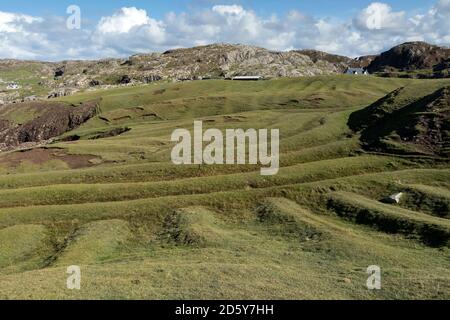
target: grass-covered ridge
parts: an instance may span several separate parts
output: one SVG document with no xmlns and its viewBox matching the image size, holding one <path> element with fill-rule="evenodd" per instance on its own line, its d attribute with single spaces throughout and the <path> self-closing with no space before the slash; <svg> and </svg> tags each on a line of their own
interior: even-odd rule
<svg viewBox="0 0 450 320">
<path fill-rule="evenodd" d="M 56 138 L 53 143 L 32 151 L 0 153 L 0 298 L 197 299 L 207 298 L 222 299 L 319 299 L 427 299 L 450 298 L 450 278 L 448 274 L 449 239 L 450 167 L 446 156 L 430 154 L 399 155 L 364 151 L 360 133 L 373 119 L 366 115 L 384 116 L 450 85 L 450 80 L 422 80 L 340 76 L 326 76 L 254 82 L 239 82 L 219 80 L 156 84 L 83 93 L 59 99 L 71 105 L 98 100 L 98 114 L 77 128 Z M 204 128 L 280 128 L 281 169 L 277 176 L 260 176 L 259 166 L 174 166 L 170 160 L 172 130 L 179 128 L 192 129 L 194 120 L 203 120 Z M 366 287 L 366 268 L 374 263 L 382 268 L 382 291 L 369 291 Z M 82 271 L 82 290 L 66 290 L 66 267 L 80 264 Z M 401 191 L 405 195 L 398 205 L 380 203 L 381 198 Z M 29 115 L 16 112 L 9 118 L 26 119 Z M 361 126 L 349 126 L 349 120 L 360 121 Z"/>
<path fill-rule="evenodd" d="M 366 149 L 401 154 L 433 155 L 437 156 L 448 157 L 450 148 L 450 87 L 446 86 L 442 87 L 436 86 L 435 82 L 427 86 L 423 85 L 397 89 L 368 107 L 352 114 L 349 120 L 349 126 L 356 131 L 361 131 L 361 139 L 364 143 Z M 414 93 L 410 91 L 415 88 Z"/>
</svg>

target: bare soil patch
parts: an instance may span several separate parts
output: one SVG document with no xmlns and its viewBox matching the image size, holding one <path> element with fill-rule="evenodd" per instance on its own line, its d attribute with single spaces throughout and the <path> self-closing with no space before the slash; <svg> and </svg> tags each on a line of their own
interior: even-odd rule
<svg viewBox="0 0 450 320">
<path fill-rule="evenodd" d="M 65 161 L 71 169 L 75 169 L 94 166 L 99 158 L 99 157 L 92 155 L 87 155 L 67 154 L 65 150 L 56 148 L 34 148 L 36 149 L 22 150 L 6 154 L 0 158 L 0 164 L 5 164 L 10 167 L 18 167 L 21 163 L 26 161 L 38 165 L 43 164 L 52 160 L 56 160 Z"/>
</svg>

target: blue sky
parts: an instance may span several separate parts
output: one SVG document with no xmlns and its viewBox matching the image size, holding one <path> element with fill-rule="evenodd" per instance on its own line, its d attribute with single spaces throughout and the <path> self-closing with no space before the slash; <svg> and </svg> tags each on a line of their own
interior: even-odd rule
<svg viewBox="0 0 450 320">
<path fill-rule="evenodd" d="M 237 0 L 233 1 L 225 0 L 221 1 L 213 0 L 170 0 L 166 1 L 146 0 L 127 1 L 121 0 L 98 1 L 82 0 L 41 0 L 37 1 L 23 0 L 0 0 L 0 11 L 20 12 L 32 15 L 46 16 L 49 15 L 63 15 L 67 7 L 72 4 L 80 6 L 88 19 L 97 20 L 103 16 L 109 15 L 119 8 L 123 7 L 132 6 L 145 9 L 156 18 L 163 18 L 166 13 L 170 11 L 179 12 L 195 10 L 206 7 L 219 4 L 236 4 L 241 5 L 245 8 L 250 9 L 263 16 L 268 16 L 274 13 L 282 15 L 289 11 L 295 9 L 319 17 L 332 17 L 345 19 L 367 6 L 374 1 L 366 0 L 261 0 Z M 390 4 L 394 10 L 422 11 L 431 7 L 437 1 L 431 0 L 392 0 L 383 2 Z"/>
<path fill-rule="evenodd" d="M 34 1 L 18 0 L 10 1 L 0 0 L 0 58 L 13 58 L 51 60 L 120 57 L 142 52 L 163 51 L 172 48 L 195 46 L 218 42 L 249 44 L 281 51 L 296 49 L 316 49 L 351 56 L 374 54 L 406 41 L 425 41 L 446 46 L 450 46 L 450 0 L 277 0 L 174 0 L 168 1 L 138 0 L 132 1 L 114 0 L 106 1 L 84 0 L 46 0 Z M 69 5 L 78 5 L 81 10 L 81 30 L 68 30 L 66 26 L 66 10 Z"/>
</svg>

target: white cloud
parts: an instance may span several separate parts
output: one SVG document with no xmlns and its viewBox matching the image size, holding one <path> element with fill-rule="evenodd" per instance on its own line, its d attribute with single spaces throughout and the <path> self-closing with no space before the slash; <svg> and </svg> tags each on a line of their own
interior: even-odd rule
<svg viewBox="0 0 450 320">
<path fill-rule="evenodd" d="M 243 7 L 236 5 L 217 5 L 212 8 L 212 11 L 216 12 L 222 15 L 231 15 L 240 16 L 244 15 L 246 11 L 243 8 Z"/>
<path fill-rule="evenodd" d="M 45 39 L 39 34 L 27 29 L 29 29 L 32 24 L 42 22 L 43 18 L 34 17 L 27 15 L 4 12 L 0 12 L 0 56 L 12 58 L 23 58 L 32 59 L 38 56 L 37 55 L 32 48 L 41 43 L 45 43 Z"/>
<path fill-rule="evenodd" d="M 161 32 L 161 27 L 158 22 L 150 18 L 145 10 L 134 8 L 136 7 L 129 7 L 131 8 L 124 7 L 116 13 L 111 16 L 107 17 L 102 17 L 96 29 L 101 33 L 106 34 L 110 33 L 115 34 L 119 34 L 128 33 L 134 28 L 142 26 L 149 26 L 153 28 L 157 29 L 158 32 Z"/>
<path fill-rule="evenodd" d="M 18 32 L 23 31 L 23 25 L 31 24 L 34 22 L 43 20 L 41 18 L 37 18 L 27 15 L 18 14 L 6 12 L 0 12 L 0 32 L 5 33 Z"/>
<path fill-rule="evenodd" d="M 438 9 L 439 10 L 443 10 L 449 12 L 450 10 L 450 0 L 439 0 L 436 6 Z"/>
<path fill-rule="evenodd" d="M 172 48 L 187 47 L 219 42 L 252 44 L 274 50 L 281 50 L 311 48 L 353 56 L 376 53 L 402 42 L 417 40 L 427 41 L 443 45 L 450 45 L 450 0 L 437 0 L 435 4 L 426 11 L 410 13 L 403 11 L 394 11 L 387 3 L 373 2 L 356 14 L 353 19 L 343 21 L 338 18 L 317 18 L 295 10 L 290 11 L 284 16 L 271 15 L 265 18 L 240 5 L 216 5 L 196 12 L 168 13 L 161 19 L 154 18 L 147 11 L 134 7 L 124 7 L 109 16 L 102 17 L 95 25 L 83 25 L 83 30 L 66 30 L 65 25 L 65 17 L 44 18 L 0 11 L 0 57 L 56 60 L 61 59 L 90 58 L 126 56 L 134 53 L 166 50 Z"/>
<path fill-rule="evenodd" d="M 394 29 L 405 28 L 405 12 L 393 12 L 391 7 L 387 4 L 378 2 L 374 2 L 364 9 L 359 14 L 355 19 L 355 25 L 359 28 L 370 30 Z"/>
<path fill-rule="evenodd" d="M 165 41 L 166 33 L 164 23 L 160 21 L 150 18 L 146 11 L 132 7 L 129 8 L 125 7 L 108 17 L 102 17 L 95 30 L 92 35 L 91 41 L 96 45 L 114 52 L 114 56 L 148 51 L 151 48 L 161 44 Z"/>
</svg>

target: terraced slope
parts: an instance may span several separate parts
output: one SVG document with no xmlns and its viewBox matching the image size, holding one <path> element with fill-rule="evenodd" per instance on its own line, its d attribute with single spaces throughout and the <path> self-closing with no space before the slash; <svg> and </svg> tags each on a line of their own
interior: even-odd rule
<svg viewBox="0 0 450 320">
<path fill-rule="evenodd" d="M 151 85 L 94 92 L 64 98 L 60 101 L 75 104 L 101 99 L 98 114 L 77 128 L 56 138 L 55 142 L 42 148 L 0 154 L 0 298 L 194 299 L 268 298 L 291 299 L 427 299 L 450 298 L 448 200 L 450 196 L 450 166 L 444 158 L 431 156 L 404 157 L 393 154 L 373 154 L 362 151 L 360 137 L 347 124 L 351 115 L 401 87 L 398 99 L 406 101 L 450 85 L 448 80 L 417 80 L 336 76 L 276 80 L 251 83 L 209 81 Z M 170 135 L 175 128 L 192 129 L 194 119 L 203 120 L 204 128 L 280 128 L 281 169 L 277 176 L 262 176 L 256 165 L 222 166 L 176 166 L 170 162 Z M 382 291 L 369 291 L 366 286 L 366 267 L 376 264 L 382 268 Z M 66 289 L 66 267 L 79 264 L 82 271 L 81 291 Z M 404 192 L 405 196 L 399 205 L 380 204 L 379 199 L 396 192 Z M 37 153 L 40 161 L 30 161 Z"/>
</svg>

